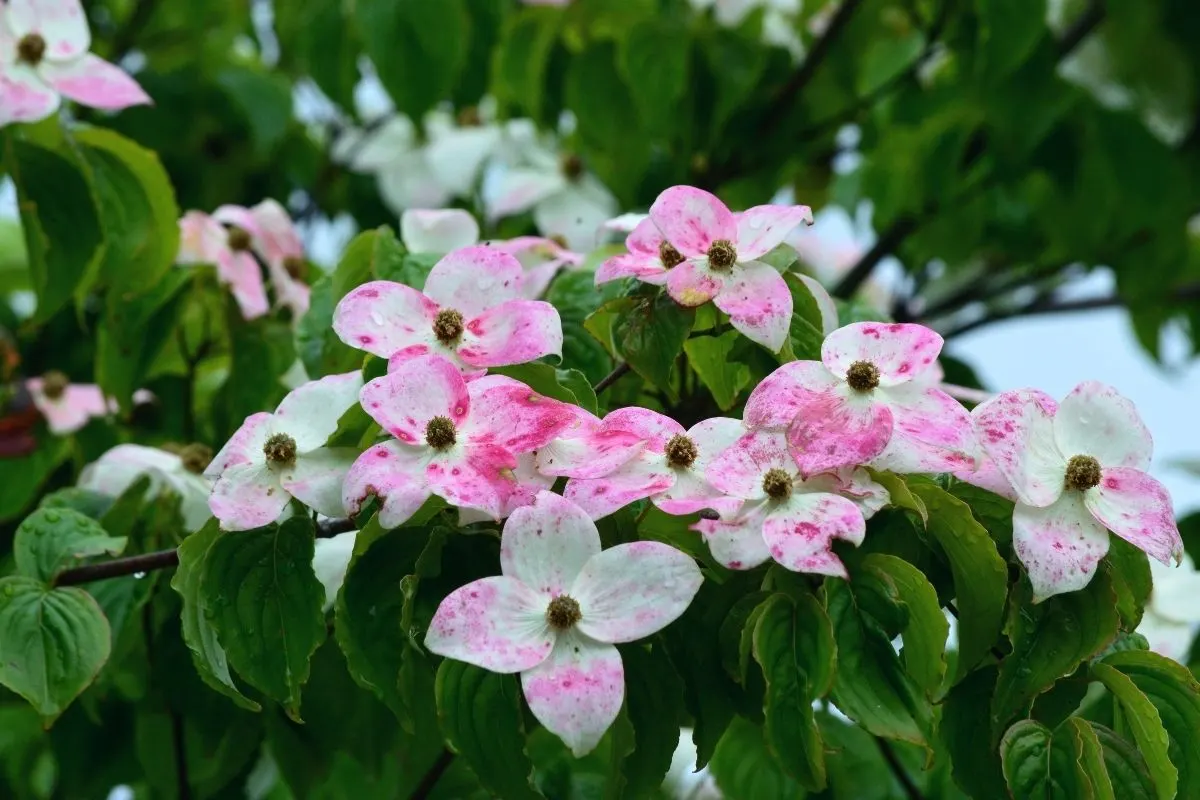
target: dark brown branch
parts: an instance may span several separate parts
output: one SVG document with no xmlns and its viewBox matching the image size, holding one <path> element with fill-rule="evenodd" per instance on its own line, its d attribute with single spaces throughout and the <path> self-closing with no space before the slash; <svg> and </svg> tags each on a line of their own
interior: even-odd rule
<svg viewBox="0 0 1200 800">
<path fill-rule="evenodd" d="M 876 740 L 884 759 L 887 763 L 893 774 L 901 785 L 910 800 L 924 800 L 924 796 L 911 777 L 895 753 L 890 744 L 886 739 L 877 736 Z"/>
<path fill-rule="evenodd" d="M 1059 60 L 1066 57 L 1078 47 L 1082 42 L 1103 20 L 1106 14 L 1105 0 L 1093 0 L 1085 11 L 1072 23 L 1059 40 L 1057 47 Z"/>
<path fill-rule="evenodd" d="M 602 379 L 593 387 L 593 391 L 598 395 L 626 374 L 630 372 L 631 368 L 627 362 L 621 362 L 615 369 Z"/>
<path fill-rule="evenodd" d="M 438 782 L 453 762 L 455 754 L 448 749 L 444 749 L 422 778 L 418 785 L 410 796 L 410 800 L 423 800 L 430 795 Z"/>
<path fill-rule="evenodd" d="M 869 277 L 880 261 L 895 250 L 917 227 L 917 220 L 912 217 L 901 217 L 877 240 L 875 244 L 846 274 L 831 292 L 833 296 L 845 299 L 853 295 Z"/>
</svg>

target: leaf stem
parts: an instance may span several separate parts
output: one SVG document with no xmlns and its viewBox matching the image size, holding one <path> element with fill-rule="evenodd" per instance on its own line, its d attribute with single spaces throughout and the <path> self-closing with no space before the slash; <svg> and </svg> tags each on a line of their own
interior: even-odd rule
<svg viewBox="0 0 1200 800">
<path fill-rule="evenodd" d="M 888 741 L 880 737 L 876 738 L 877 743 L 885 761 L 910 800 L 924 800 L 924 796 L 898 758 Z"/>
<path fill-rule="evenodd" d="M 621 362 L 615 369 L 593 386 L 593 391 L 598 395 L 630 371 L 632 367 L 626 362 Z"/>
<path fill-rule="evenodd" d="M 445 747 L 425 774 L 410 796 L 410 800 L 423 800 L 429 796 L 440 779 L 453 762 L 455 754 Z"/>
</svg>

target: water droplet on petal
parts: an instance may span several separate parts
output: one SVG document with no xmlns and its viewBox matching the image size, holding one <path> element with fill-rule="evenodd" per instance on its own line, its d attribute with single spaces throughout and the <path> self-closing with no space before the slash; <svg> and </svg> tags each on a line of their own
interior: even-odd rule
<svg viewBox="0 0 1200 800">
<path fill-rule="evenodd" d="M 384 320 L 380 314 L 376 312 L 372 312 L 370 316 L 373 323 L 377 326 L 381 326 L 384 324 Z"/>
</svg>

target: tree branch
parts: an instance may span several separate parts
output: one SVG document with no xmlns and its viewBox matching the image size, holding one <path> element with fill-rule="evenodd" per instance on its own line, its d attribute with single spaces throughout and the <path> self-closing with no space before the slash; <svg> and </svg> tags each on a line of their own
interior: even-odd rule
<svg viewBox="0 0 1200 800">
<path fill-rule="evenodd" d="M 879 262 L 893 251 L 912 233 L 917 229 L 918 223 L 914 217 L 900 217 L 892 225 L 844 276 L 836 285 L 831 292 L 833 296 L 845 299 L 853 295 L 869 277 Z"/>
<path fill-rule="evenodd" d="M 910 800 L 924 800 L 924 796 L 900 761 L 888 741 L 881 737 L 877 737 L 876 741 L 883 756 L 893 774 L 901 785 Z"/>
<path fill-rule="evenodd" d="M 626 362 L 621 362 L 615 369 L 593 386 L 593 391 L 598 395 L 630 371 L 632 367 Z"/>
<path fill-rule="evenodd" d="M 1104 0 L 1093 0 L 1085 11 L 1072 23 L 1059 40 L 1057 46 L 1058 56 L 1060 60 L 1066 57 L 1077 48 L 1088 35 L 1102 22 L 1106 15 L 1106 8 Z"/>
<path fill-rule="evenodd" d="M 410 796 L 410 800 L 425 800 L 431 793 L 440 779 L 452 763 L 456 755 L 448 749 L 444 749 L 422 778 L 418 785 Z"/>
</svg>

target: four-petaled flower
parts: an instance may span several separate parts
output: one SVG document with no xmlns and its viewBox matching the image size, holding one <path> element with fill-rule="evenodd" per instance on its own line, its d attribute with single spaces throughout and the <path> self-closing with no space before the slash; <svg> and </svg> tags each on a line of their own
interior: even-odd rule
<svg viewBox="0 0 1200 800">
<path fill-rule="evenodd" d="M 34 122 L 48 117 L 59 108 L 61 96 L 92 107 L 110 111 L 152 102 L 136 81 L 118 67 L 90 53 L 90 30 L 79 0 L 9 0 L 0 6 L 0 127 L 15 122 Z"/>
<path fill-rule="evenodd" d="M 213 214 L 214 219 L 229 226 L 225 244 L 237 242 L 239 234 L 233 232 L 236 227 L 250 234 L 249 246 L 266 265 L 276 297 L 276 305 L 289 307 L 295 320 L 307 311 L 310 299 L 310 289 L 305 280 L 308 269 L 301 238 L 286 210 L 275 200 L 267 199 L 250 208 L 233 205 L 220 206 Z"/>
<path fill-rule="evenodd" d="M 734 516 L 717 520 L 702 519 L 693 527 L 704 535 L 715 559 L 731 569 L 750 569 L 771 558 L 791 571 L 846 577 L 846 569 L 831 547 L 834 538 L 860 545 L 865 534 L 865 519 L 888 502 L 889 494 L 862 470 L 823 474 L 804 480 L 793 460 L 783 432 L 749 432 L 709 463 L 706 475 L 711 485 L 744 502 Z"/>
<path fill-rule="evenodd" d="M 45 420 L 50 432 L 59 435 L 67 435 L 82 429 L 91 419 L 106 416 L 118 411 L 118 404 L 111 398 L 106 398 L 100 387 L 93 384 L 73 384 L 63 372 L 52 370 L 39 377 L 26 379 L 25 386 L 34 405 Z M 149 392 L 140 388 L 132 395 L 134 404 L 149 402 L 154 396 Z"/>
<path fill-rule="evenodd" d="M 488 376 L 467 382 L 454 364 L 438 356 L 423 356 L 407 362 L 404 368 L 372 381 L 362 388 L 360 402 L 367 413 L 397 440 L 377 444 L 358 457 L 345 481 L 344 496 L 346 510 L 355 514 L 370 494 L 383 501 L 378 520 L 387 528 L 406 522 L 432 494 L 458 506 L 476 509 L 498 520 L 517 485 L 518 456 L 535 450 L 554 439 L 575 417 L 570 405 L 538 395 L 523 383 L 501 376 Z"/>
<path fill-rule="evenodd" d="M 351 448 L 325 447 L 327 440 L 337 429 L 339 419 L 355 402 L 363 382 L 359 372 L 328 376 L 305 384 L 287 395 L 273 414 L 262 412 L 251 415 L 212 460 L 204 475 L 216 480 L 208 505 L 225 530 L 246 530 L 275 522 L 292 497 L 326 516 L 342 516 L 342 483 L 357 453 Z"/>
<path fill-rule="evenodd" d="M 440 604 L 424 640 L 430 651 L 500 673 L 520 672 L 523 691 L 532 712 L 547 729 L 561 738 L 578 757 L 594 748 L 620 711 L 624 694 L 623 663 L 615 644 L 639 640 L 666 627 L 684 612 L 702 583 L 702 575 L 692 559 L 666 544 L 643 541 L 624 544 L 602 551 L 599 533 L 589 516 L 565 498 L 543 491 L 533 505 L 516 510 L 504 526 L 501 542 L 501 575 L 477 580 L 451 593 Z"/>
<path fill-rule="evenodd" d="M 176 260 L 181 265 L 214 264 L 220 283 L 228 286 L 244 318 L 250 320 L 260 317 L 268 312 L 269 306 L 261 270 L 253 254 L 254 237 L 250 231 L 240 225 L 225 226 L 214 216 L 193 210 L 186 212 L 180 220 L 180 250 Z"/>
<path fill-rule="evenodd" d="M 355 288 L 342 299 L 335 310 L 333 327 L 340 339 L 351 346 L 390 360 L 391 367 L 413 358 L 430 354 L 446 358 L 466 374 L 480 375 L 486 368 L 524 363 L 550 354 L 561 355 L 562 329 L 558 312 L 550 303 L 522 299 L 524 271 L 515 257 L 492 247 L 478 246 L 456 250 L 436 263 L 426 280 L 424 293 L 391 281 L 372 281 Z"/>
<path fill-rule="evenodd" d="M 747 400 L 744 416 L 748 429 L 786 430 L 788 442 L 802 474 L 807 476 L 830 470 L 867 464 L 898 472 L 946 472 L 973 468 L 976 448 L 969 412 L 959 403 L 921 375 L 935 363 L 943 342 L 938 334 L 920 325 L 865 322 L 848 325 L 829 334 L 822 345 L 822 362 L 798 361 L 783 365 L 759 384 Z"/>
<path fill-rule="evenodd" d="M 1131 402 L 1103 383 L 1082 382 L 1059 404 L 1043 392 L 1032 390 L 1007 391 L 979 406 L 974 417 L 980 443 L 1019 496 L 1013 515 L 1013 549 L 1030 576 L 1035 602 L 1086 586 L 1109 547 L 1109 530 L 1165 564 L 1178 563 L 1184 550 L 1166 488 L 1144 471 L 1151 461 L 1152 440 Z"/>
</svg>

